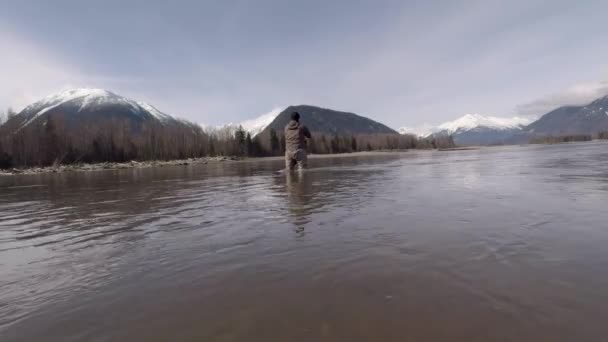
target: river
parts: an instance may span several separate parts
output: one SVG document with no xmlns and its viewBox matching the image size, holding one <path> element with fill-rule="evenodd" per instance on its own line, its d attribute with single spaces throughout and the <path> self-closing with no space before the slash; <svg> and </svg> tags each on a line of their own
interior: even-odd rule
<svg viewBox="0 0 608 342">
<path fill-rule="evenodd" d="M 284 164 L 279 160 L 215 163 L 192 166 L 1 177 L 0 182 L 0 341 L 350 341 L 608 341 L 608 143 L 594 142 L 573 144 L 496 147 L 465 151 L 419 151 L 312 159 L 310 169 L 300 174 L 276 173 Z"/>
</svg>

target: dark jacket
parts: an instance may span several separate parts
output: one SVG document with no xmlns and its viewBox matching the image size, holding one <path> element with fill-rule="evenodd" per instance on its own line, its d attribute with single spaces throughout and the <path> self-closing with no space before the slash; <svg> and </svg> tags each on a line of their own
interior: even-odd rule
<svg viewBox="0 0 608 342">
<path fill-rule="evenodd" d="M 307 127 L 292 119 L 285 128 L 285 133 L 286 151 L 295 151 L 299 149 L 306 149 L 306 143 L 305 138 L 311 138 L 311 134 Z"/>
</svg>

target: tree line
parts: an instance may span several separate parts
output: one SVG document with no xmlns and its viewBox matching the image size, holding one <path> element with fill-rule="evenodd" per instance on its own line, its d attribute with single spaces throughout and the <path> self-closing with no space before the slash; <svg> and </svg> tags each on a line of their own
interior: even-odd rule
<svg viewBox="0 0 608 342">
<path fill-rule="evenodd" d="M 307 149 L 309 153 L 318 154 L 350 153 L 355 152 L 370 151 L 420 149 L 445 148 L 456 146 L 451 136 L 443 136 L 424 138 L 418 138 L 413 135 L 387 134 L 356 134 L 344 135 L 332 134 L 334 135 L 313 133 L 312 138 L 308 140 Z M 269 150 L 274 155 L 279 155 L 283 154 L 285 145 L 284 136 L 271 129 L 269 133 Z"/>
<path fill-rule="evenodd" d="M 271 129 L 268 134 L 261 134 L 253 136 L 241 127 L 227 127 L 220 129 L 205 129 L 193 123 L 165 124 L 155 121 L 135 123 L 126 119 L 110 118 L 91 120 L 81 119 L 75 124 L 59 113 L 50 114 L 45 124 L 31 125 L 21 128 L 17 126 L 16 120 L 11 120 L 0 126 L 0 168 L 46 166 L 58 164 L 160 160 L 168 160 L 218 156 L 256 157 L 277 156 L 285 154 L 285 139 L 282 133 Z M 451 137 L 419 138 L 412 135 L 384 134 L 374 135 L 334 135 L 314 134 L 312 139 L 308 141 L 308 152 L 315 154 L 342 153 L 366 151 L 445 148 L 455 146 Z"/>
<path fill-rule="evenodd" d="M 414 149 L 429 149 L 454 147 L 455 144 L 451 136 L 441 136 L 425 138 L 418 138 L 413 135 L 387 134 L 365 134 L 333 135 L 313 133 L 312 138 L 307 140 L 307 152 L 314 154 L 324 154 L 347 153 L 367 151 L 388 151 Z M 210 144 L 212 152 L 219 155 L 228 155 L 248 157 L 282 156 L 285 152 L 285 138 L 284 134 L 273 129 L 253 137 L 241 127 L 224 127 L 216 130 L 207 131 L 210 135 Z"/>
<path fill-rule="evenodd" d="M 545 136 L 535 137 L 530 140 L 530 144 L 552 144 L 570 142 L 580 142 L 589 141 L 593 140 L 593 136 L 589 134 L 570 134 L 572 135 L 567 135 L 551 136 L 553 135 Z"/>
<path fill-rule="evenodd" d="M 164 160 L 194 158 L 208 155 L 209 136 L 198 125 L 189 123 L 171 124 L 164 124 L 154 121 L 138 123 L 122 118 L 109 118 L 93 120 L 80 119 L 76 124 L 60 114 L 51 114 L 44 124 L 32 124 L 25 127 L 19 127 L 18 120 L 10 120 L 0 127 L 0 168 L 43 166 L 59 164 L 107 162 L 124 162 L 134 160 Z"/>
</svg>

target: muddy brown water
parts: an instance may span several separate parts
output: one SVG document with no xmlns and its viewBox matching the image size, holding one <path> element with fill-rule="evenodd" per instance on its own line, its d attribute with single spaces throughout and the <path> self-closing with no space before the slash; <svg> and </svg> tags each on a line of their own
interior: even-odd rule
<svg viewBox="0 0 608 342">
<path fill-rule="evenodd" d="M 608 144 L 596 142 L 547 146 L 499 147 L 468 151 L 414 152 L 311 160 L 311 169 L 301 174 L 287 175 L 274 172 L 283 166 L 281 161 L 259 161 L 179 167 L 0 177 L 0 341 L 454 341 L 608 341 Z"/>
</svg>

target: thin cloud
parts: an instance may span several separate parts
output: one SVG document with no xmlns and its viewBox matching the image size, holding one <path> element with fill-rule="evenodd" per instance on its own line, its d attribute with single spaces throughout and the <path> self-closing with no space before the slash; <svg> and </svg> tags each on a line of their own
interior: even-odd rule
<svg viewBox="0 0 608 342">
<path fill-rule="evenodd" d="M 117 86 L 131 82 L 126 79 L 120 79 L 83 73 L 64 63 L 47 51 L 28 41 L 0 27 L 0 51 L 2 51 L 2 61 L 0 65 L 0 74 L 5 82 L 0 82 L 0 110 L 10 107 L 18 111 L 30 104 L 52 93 L 68 89 L 85 87 L 92 88 L 106 88 L 110 90 L 116 90 Z"/>
<path fill-rule="evenodd" d="M 571 105 L 583 105 L 589 103 L 598 98 L 608 95 L 608 81 L 600 81 L 596 82 L 579 83 L 569 88 L 562 92 L 550 95 L 546 97 L 524 104 L 517 106 L 517 112 L 521 115 L 542 115 L 562 106 Z"/>
<path fill-rule="evenodd" d="M 270 109 L 275 104 L 308 104 L 358 113 L 395 127 L 405 124 L 411 127 L 453 120 L 460 112 L 496 113 L 501 116 L 528 114 L 538 115 L 564 103 L 580 103 L 596 96 L 597 92 L 573 89 L 574 95 L 541 97 L 581 80 L 608 79 L 597 73 L 606 65 L 608 50 L 603 44 L 606 4 L 599 2 L 579 3 L 557 0 L 549 6 L 539 1 L 464 1 L 439 5 L 433 2 L 351 2 L 343 0 L 330 3 L 263 0 L 254 4 L 247 2 L 192 2 L 180 7 L 152 0 L 143 7 L 133 2 L 109 1 L 120 5 L 120 12 L 114 6 L 85 4 L 69 6 L 39 0 L 15 2 L 0 7 L 0 73 L 7 82 L 0 83 L 0 109 L 10 105 L 18 109 L 41 97 L 68 87 L 103 88 L 128 97 L 149 102 L 164 112 L 191 120 L 216 125 L 228 122 L 239 122 Z M 590 94 L 582 97 L 576 91 Z M 574 50 L 570 42 L 577 42 Z"/>
</svg>

